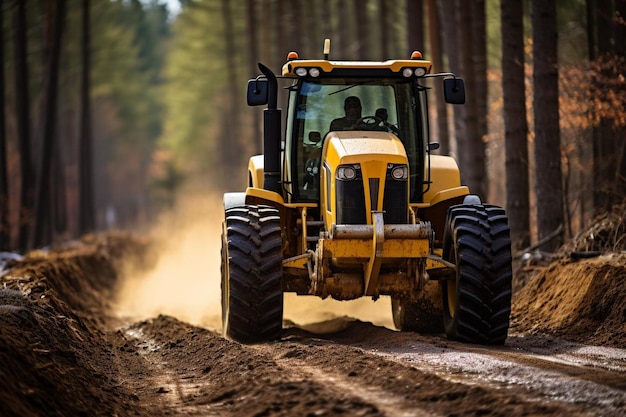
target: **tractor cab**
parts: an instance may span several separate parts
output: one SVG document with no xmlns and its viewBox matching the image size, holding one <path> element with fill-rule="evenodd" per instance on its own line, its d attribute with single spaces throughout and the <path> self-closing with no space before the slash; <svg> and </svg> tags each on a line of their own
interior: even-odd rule
<svg viewBox="0 0 626 417">
<path fill-rule="evenodd" d="M 328 60 L 329 47 L 325 45 L 325 60 L 301 60 L 296 52 L 291 52 L 282 69 L 282 77 L 290 79 L 284 141 L 281 147 L 280 167 L 274 175 L 282 178 L 276 190 L 288 204 L 315 203 L 327 228 L 334 224 L 372 224 L 371 211 L 385 212 L 385 222 L 403 224 L 409 222 L 408 209 L 410 203 L 417 204 L 423 202 L 424 193 L 430 189 L 428 115 L 426 82 L 432 65 L 416 50 L 408 60 L 390 60 L 381 62 L 335 61 Z M 274 89 L 264 84 L 273 80 L 275 76 L 266 67 L 260 66 L 265 78 L 250 79 L 248 89 L 248 104 L 268 104 L 268 91 Z M 451 74 L 435 74 L 452 76 L 444 84 L 447 102 L 464 102 L 464 81 Z M 268 132 L 266 126 L 266 149 L 275 149 L 279 134 Z M 268 133 L 274 138 L 272 144 L 267 141 Z"/>
</svg>

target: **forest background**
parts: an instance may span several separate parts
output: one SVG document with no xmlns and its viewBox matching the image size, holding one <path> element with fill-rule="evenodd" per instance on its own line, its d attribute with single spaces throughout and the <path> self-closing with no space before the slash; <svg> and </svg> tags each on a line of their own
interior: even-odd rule
<svg viewBox="0 0 626 417">
<path fill-rule="evenodd" d="M 324 37 L 332 40 L 331 60 L 376 60 L 408 58 L 413 50 L 420 50 L 426 59 L 432 60 L 435 72 L 454 72 L 466 79 L 468 103 L 462 107 L 445 106 L 436 87 L 431 93 L 431 141 L 440 143 L 440 153 L 455 155 L 461 168 L 462 182 L 488 202 L 506 207 L 516 250 L 532 244 L 551 250 L 584 227 L 594 215 L 624 200 L 626 193 L 626 82 L 625 78 L 626 0 L 397 0 L 181 0 L 175 14 L 158 0 L 0 0 L 0 95 L 4 104 L 0 113 L 0 250 L 25 250 L 77 237 L 83 233 L 111 228 L 141 229 L 174 203 L 177 193 L 216 193 L 244 190 L 248 157 L 262 152 L 260 110 L 245 106 L 245 82 L 258 74 L 257 63 L 261 61 L 278 73 L 289 51 L 298 51 L 301 58 L 321 58 Z"/>
</svg>

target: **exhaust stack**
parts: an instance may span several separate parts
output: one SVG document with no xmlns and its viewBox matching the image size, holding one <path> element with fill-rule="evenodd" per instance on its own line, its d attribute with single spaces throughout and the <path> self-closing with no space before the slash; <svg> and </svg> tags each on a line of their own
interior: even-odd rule
<svg viewBox="0 0 626 417">
<path fill-rule="evenodd" d="M 275 75 L 266 65 L 258 64 L 260 70 L 268 80 L 268 107 L 264 111 L 264 134 L 263 138 L 264 166 L 264 181 L 263 188 L 267 190 L 282 193 L 282 189 L 280 181 L 280 151 L 281 129 L 281 110 L 277 108 L 277 80 Z"/>
</svg>

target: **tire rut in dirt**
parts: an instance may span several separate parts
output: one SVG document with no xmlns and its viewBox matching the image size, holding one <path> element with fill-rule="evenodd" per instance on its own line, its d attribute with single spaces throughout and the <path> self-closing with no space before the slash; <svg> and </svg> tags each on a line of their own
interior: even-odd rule
<svg viewBox="0 0 626 417">
<path fill-rule="evenodd" d="M 366 399 L 358 398 L 297 374 L 277 363 L 269 353 L 282 342 L 263 344 L 252 347 L 227 340 L 212 331 L 190 325 L 167 316 L 160 316 L 154 319 L 134 324 L 128 330 L 144 340 L 135 340 L 137 350 L 149 345 L 143 355 L 154 367 L 162 370 L 152 386 L 161 388 L 162 394 L 170 400 L 164 406 L 169 413 L 180 414 L 199 414 L 233 416 L 249 415 L 262 416 L 308 416 L 313 415 L 336 416 L 380 416 L 384 415 L 377 407 Z"/>
<path fill-rule="evenodd" d="M 510 389 L 484 384 L 468 375 L 465 382 L 451 381 L 431 371 L 419 369 L 419 365 L 398 358 L 400 352 L 409 347 L 431 339 L 430 337 L 392 331 L 356 321 L 338 333 L 318 337 L 296 328 L 285 329 L 283 342 L 271 345 L 271 353 L 281 364 L 293 362 L 292 372 L 297 372 L 298 366 L 313 369 L 322 376 L 321 381 L 336 380 L 342 385 L 348 381 L 354 387 L 353 391 L 366 392 L 370 390 L 377 394 L 369 399 L 380 397 L 380 393 L 386 394 L 395 410 L 402 410 L 412 406 L 417 415 L 494 416 L 523 416 L 534 415 L 557 416 L 565 415 L 576 416 L 588 415 L 575 405 L 557 401 L 547 402 L 528 395 L 525 388 Z M 399 415 L 389 411 L 387 402 L 376 405 L 388 415 Z M 412 352 L 419 356 L 419 347 Z M 449 343 L 437 337 L 439 343 Z M 371 339 L 379 342 L 370 343 Z M 444 369 L 446 364 L 440 364 Z"/>
<path fill-rule="evenodd" d="M 240 342 L 251 343 L 279 339 L 281 335 L 283 309 L 281 239 L 280 219 L 278 210 L 264 206 L 245 206 L 232 208 L 226 211 L 222 253 L 222 295 L 223 327 L 225 335 Z"/>
</svg>

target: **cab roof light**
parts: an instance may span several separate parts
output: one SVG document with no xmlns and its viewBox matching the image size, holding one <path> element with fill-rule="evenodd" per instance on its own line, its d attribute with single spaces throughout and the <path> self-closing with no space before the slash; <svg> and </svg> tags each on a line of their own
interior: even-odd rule
<svg viewBox="0 0 626 417">
<path fill-rule="evenodd" d="M 297 52 L 293 51 L 292 51 L 288 53 L 287 58 L 288 61 L 295 60 L 299 59 L 299 56 Z"/>
<path fill-rule="evenodd" d="M 419 51 L 416 50 L 411 53 L 411 59 L 414 60 L 419 60 L 423 58 L 422 53 Z"/>
<path fill-rule="evenodd" d="M 329 38 L 326 38 L 324 42 L 324 49 L 323 51 L 324 55 L 324 59 L 327 60 L 329 59 L 330 49 L 330 45 L 331 43 Z"/>
</svg>

